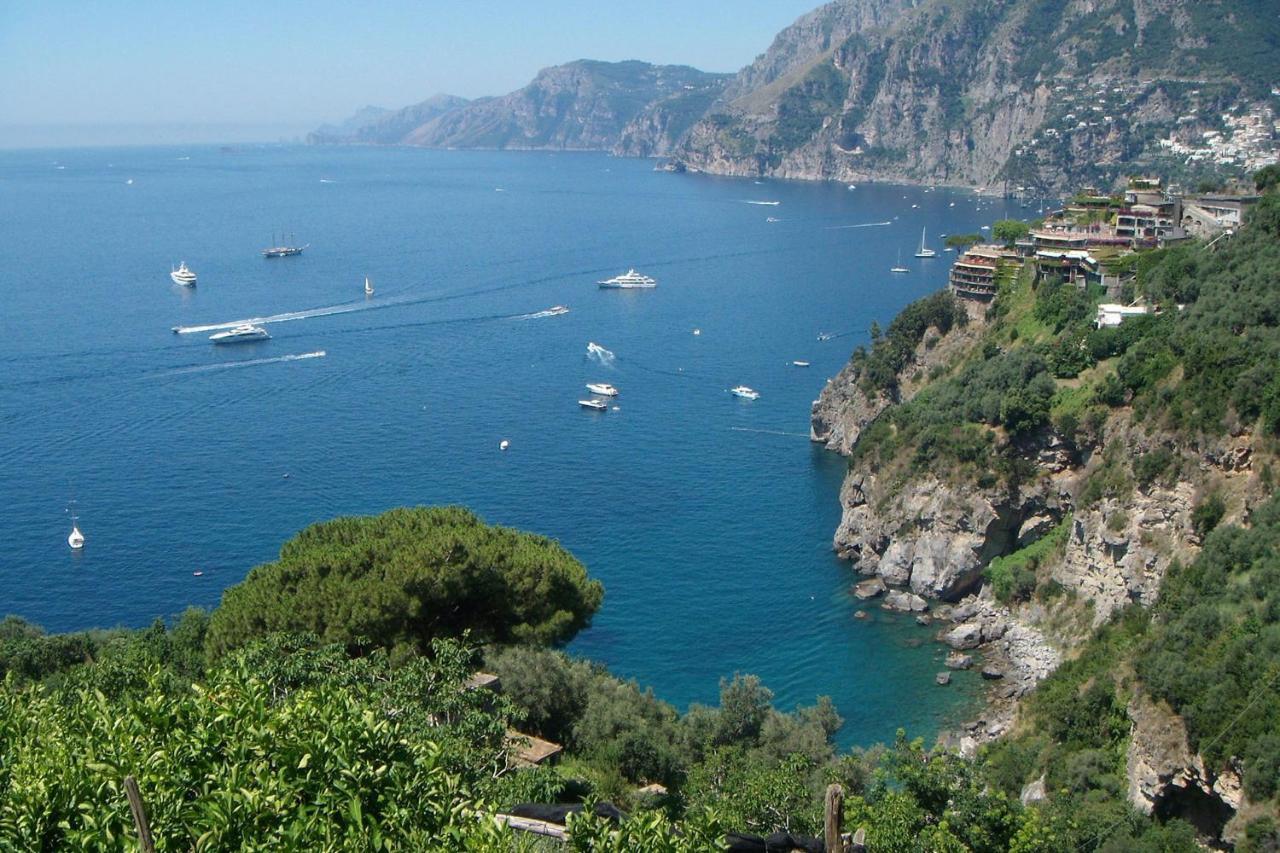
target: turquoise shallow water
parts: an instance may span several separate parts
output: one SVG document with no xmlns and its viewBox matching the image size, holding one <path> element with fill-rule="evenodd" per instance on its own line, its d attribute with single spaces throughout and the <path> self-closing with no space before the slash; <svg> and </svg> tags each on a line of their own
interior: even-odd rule
<svg viewBox="0 0 1280 853">
<path fill-rule="evenodd" d="M 0 613 L 15 612 L 52 630 L 145 622 L 192 604 L 206 605 L 313 520 L 410 504 L 463 502 L 488 519 L 561 539 L 607 587 L 604 608 L 570 649 L 600 660 L 679 705 L 715 701 L 720 676 L 757 672 L 785 707 L 830 694 L 845 718 L 844 744 L 887 739 L 899 724 L 928 737 L 975 692 L 971 679 L 944 690 L 932 684 L 942 653 L 910 619 L 853 620 L 849 568 L 830 554 L 843 461 L 806 441 L 809 404 L 876 320 L 885 325 L 904 304 L 944 284 L 948 255 L 922 262 L 911 257 L 921 233 L 969 232 L 1003 214 L 1002 204 L 943 190 L 736 180 L 653 172 L 650 163 L 595 155 L 278 147 L 0 152 L 0 501 Z M 269 325 L 273 340 L 227 349 L 169 328 L 298 312 L 303 316 Z M 593 282 L 634 266 L 660 280 L 652 292 L 601 292 Z M 620 411 L 597 414 L 578 410 L 588 380 L 618 385 Z M 312 245 L 300 258 L 265 261 L 256 253 L 282 228 Z M 77 556 L 65 547 L 67 499 L 76 496 L 89 545 Z M 167 271 L 183 259 L 201 276 L 194 291 L 171 286 Z M 588 340 L 614 352 L 607 364 L 586 357 Z M 741 382 L 762 392 L 752 403 L 726 393 Z M 557 303 L 572 308 L 564 317 L 529 317 Z M 912 274 L 889 275 L 899 251 Z M 366 273 L 376 284 L 373 299 L 360 293 Z"/>
</svg>

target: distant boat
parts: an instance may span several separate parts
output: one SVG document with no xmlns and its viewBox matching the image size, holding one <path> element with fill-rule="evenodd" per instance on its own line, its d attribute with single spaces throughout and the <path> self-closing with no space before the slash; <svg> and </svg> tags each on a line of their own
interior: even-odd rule
<svg viewBox="0 0 1280 853">
<path fill-rule="evenodd" d="M 263 327 L 246 324 L 242 324 L 231 329 L 216 333 L 210 336 L 209 340 L 216 344 L 227 344 L 247 342 L 269 339 L 270 335 Z"/>
<path fill-rule="evenodd" d="M 75 514 L 73 507 L 69 507 L 67 511 L 71 512 L 72 528 L 67 538 L 67 544 L 73 550 L 81 550 L 84 546 L 86 539 L 78 527 L 78 515 Z"/>
<path fill-rule="evenodd" d="M 891 268 L 891 273 L 907 273 L 911 271 L 901 265 L 901 252 L 899 249 L 897 264 Z"/>
<path fill-rule="evenodd" d="M 291 234 L 289 243 L 284 243 L 284 236 L 282 233 L 280 243 L 279 243 L 261 251 L 263 258 L 274 258 L 300 255 L 310 244 L 299 246 L 288 244 L 293 242 Z M 275 243 L 275 236 L 273 233 L 273 243 Z"/>
<path fill-rule="evenodd" d="M 935 250 L 926 247 L 926 230 L 922 227 L 922 234 L 920 246 L 915 256 L 919 258 L 932 258 L 937 256 L 937 252 Z"/>
<path fill-rule="evenodd" d="M 366 274 L 364 281 L 364 292 L 366 296 L 370 296 L 374 294 L 374 289 L 368 276 Z"/>
<path fill-rule="evenodd" d="M 184 286 L 194 286 L 197 282 L 197 277 L 195 273 L 186 266 L 184 260 L 177 269 L 171 270 L 171 280 L 176 284 Z"/>
<path fill-rule="evenodd" d="M 701 334 L 701 329 L 699 328 L 694 328 L 691 333 L 695 336 L 700 336 Z"/>
<path fill-rule="evenodd" d="M 604 401 L 595 399 L 589 399 L 587 400 L 579 400 L 579 405 L 584 408 L 596 411 L 606 411 L 608 407 Z"/>
<path fill-rule="evenodd" d="M 597 282 L 601 288 L 616 289 L 656 288 L 656 280 L 648 276 L 638 273 L 633 267 L 625 273 L 615 277 Z"/>
<path fill-rule="evenodd" d="M 570 309 L 564 305 L 555 305 L 545 311 L 546 315 L 562 315 L 568 313 Z"/>
<path fill-rule="evenodd" d="M 771 216 L 766 219 L 766 223 L 775 223 L 781 221 L 780 219 L 776 217 Z"/>
<path fill-rule="evenodd" d="M 499 447 L 500 451 L 506 451 L 509 447 L 510 444 L 508 440 L 504 439 L 500 441 Z"/>
<path fill-rule="evenodd" d="M 799 360 L 796 360 L 792 362 L 792 366 L 801 367 L 809 367 L 811 362 Z"/>
<path fill-rule="evenodd" d="M 760 396 L 758 392 L 744 385 L 740 385 L 730 389 L 730 393 L 741 398 L 751 400 L 756 400 Z"/>
<path fill-rule="evenodd" d="M 604 396 L 613 397 L 618 395 L 618 389 L 607 383 L 587 383 L 586 388 L 594 394 Z"/>
<path fill-rule="evenodd" d="M 834 335 L 830 333 L 819 333 L 817 337 L 817 341 L 824 342 L 829 341 L 833 339 Z"/>
</svg>

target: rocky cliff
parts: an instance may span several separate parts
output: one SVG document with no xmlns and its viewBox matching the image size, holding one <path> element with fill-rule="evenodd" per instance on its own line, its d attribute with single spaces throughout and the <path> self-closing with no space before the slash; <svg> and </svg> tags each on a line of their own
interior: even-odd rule
<svg viewBox="0 0 1280 853">
<path fill-rule="evenodd" d="M 582 60 L 541 70 L 530 84 L 507 95 L 468 101 L 443 95 L 402 110 L 376 116 L 345 131 L 330 128 L 314 133 L 310 141 L 412 145 L 437 148 L 547 149 L 611 150 L 618 146 L 626 153 L 642 156 L 667 153 L 675 140 L 700 116 L 722 88 L 729 75 L 708 74 L 686 66 L 664 66 L 635 61 L 611 63 Z"/>
<path fill-rule="evenodd" d="M 932 0 L 837 0 L 804 17 L 778 36 L 769 50 L 736 76 L 703 120 L 694 125 L 673 154 L 688 168 L 726 174 L 861 181 L 872 179 L 977 185 L 1001 182 L 1047 188 L 1082 181 L 1107 182 L 1126 171 L 1173 165 L 1174 157 L 1157 140 L 1219 128 L 1222 109 L 1261 108 L 1271 98 L 1269 87 L 1280 78 L 1277 19 L 1254 3 L 1198 3 L 1191 0 L 1026 0 L 1019 2 Z M 1236 64 L 1226 58 L 1232 53 L 1248 57 Z"/>
<path fill-rule="evenodd" d="M 992 704 L 948 741 L 968 754 L 1014 727 L 1020 699 L 1125 607 L 1155 605 L 1174 561 L 1187 565 L 1198 555 L 1206 530 L 1219 523 L 1241 525 L 1272 495 L 1272 444 L 1229 414 L 1223 431 L 1174 429 L 1137 398 L 1082 410 L 1078 406 L 1107 382 L 1108 362 L 1074 378 L 1050 380 L 1034 353 L 1048 348 L 1053 329 L 1036 330 L 1034 300 L 1050 298 L 1023 271 L 992 307 L 969 305 L 969 323 L 926 330 L 890 379 L 869 380 L 896 345 L 888 337 L 859 352 L 822 391 L 812 410 L 811 438 L 850 459 L 839 498 L 843 512 L 832 545 L 860 573 L 878 580 L 857 584 L 858 598 L 886 595 L 886 608 L 931 612 L 942 626 L 938 636 L 960 656 L 974 649 L 986 657 Z M 1141 683 L 1128 686 L 1128 794 L 1133 805 L 1148 814 L 1185 817 L 1211 838 L 1224 831 L 1233 814 L 1254 814 L 1242 799 L 1239 767 L 1209 766 L 1189 745 L 1179 717 L 1145 696 Z M 1047 408 L 1034 428 L 1018 427 L 1007 404 L 1038 383 L 1047 383 Z M 1013 370 L 999 406 L 974 401 Z M 1168 386 L 1161 400 L 1176 399 Z M 1069 411 L 1049 418 L 1055 406 Z"/>
</svg>

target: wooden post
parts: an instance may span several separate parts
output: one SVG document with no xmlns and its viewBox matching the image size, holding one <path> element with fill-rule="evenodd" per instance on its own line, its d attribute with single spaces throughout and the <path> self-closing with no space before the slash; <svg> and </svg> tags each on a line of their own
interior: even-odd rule
<svg viewBox="0 0 1280 853">
<path fill-rule="evenodd" d="M 155 847 L 141 795 L 135 779 L 131 776 L 126 776 L 123 783 L 138 834 L 140 850 L 144 853 L 155 853 Z"/>
<path fill-rule="evenodd" d="M 843 798 L 844 794 L 841 785 L 833 783 L 827 786 L 824 801 L 824 840 L 827 853 L 844 853 L 844 847 L 841 835 L 843 820 Z"/>
</svg>

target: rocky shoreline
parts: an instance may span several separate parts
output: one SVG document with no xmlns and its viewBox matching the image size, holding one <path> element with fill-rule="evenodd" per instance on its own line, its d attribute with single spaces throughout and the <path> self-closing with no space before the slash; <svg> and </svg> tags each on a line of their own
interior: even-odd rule
<svg viewBox="0 0 1280 853">
<path fill-rule="evenodd" d="M 1039 682 L 1053 672 L 1062 660 L 1062 653 L 1042 631 L 993 599 L 987 590 L 967 596 L 955 604 L 931 602 L 909 590 L 889 588 L 879 576 L 856 583 L 852 590 L 855 598 L 869 603 L 879 597 L 881 609 L 907 614 L 914 613 L 919 624 L 939 626 L 934 639 L 950 648 L 945 664 L 948 671 L 938 673 L 934 679 L 941 687 L 950 684 L 950 670 L 967 670 L 977 666 L 984 680 L 990 682 L 981 711 L 955 729 L 939 734 L 939 744 L 971 758 L 980 746 L 997 738 L 1009 730 L 1014 723 L 1018 701 L 1033 690 Z"/>
</svg>

